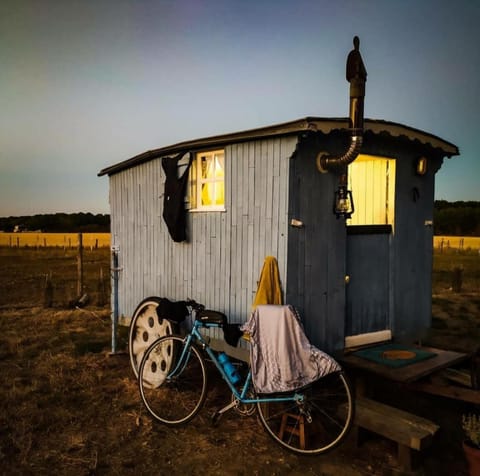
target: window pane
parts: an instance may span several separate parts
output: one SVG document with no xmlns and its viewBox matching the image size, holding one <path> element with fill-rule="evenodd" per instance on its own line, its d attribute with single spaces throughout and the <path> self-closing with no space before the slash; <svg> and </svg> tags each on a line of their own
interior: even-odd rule
<svg viewBox="0 0 480 476">
<path fill-rule="evenodd" d="M 350 225 L 359 225 L 394 224 L 394 210 L 395 160 L 388 158 L 364 155 L 360 155 L 348 168 L 349 180 L 349 188 L 352 192 L 355 207 L 355 211 L 348 223 Z"/>
<path fill-rule="evenodd" d="M 201 163 L 201 178 L 204 179 L 208 177 L 209 171 L 211 167 L 211 159 L 207 158 L 206 156 L 202 156 L 200 159 Z"/>
<path fill-rule="evenodd" d="M 223 207 L 224 203 L 224 155 L 223 151 L 206 152 L 197 155 L 197 161 L 195 169 L 197 173 L 197 209 L 207 209 L 217 207 Z M 192 178 L 192 182 L 195 182 L 195 178 Z"/>
</svg>

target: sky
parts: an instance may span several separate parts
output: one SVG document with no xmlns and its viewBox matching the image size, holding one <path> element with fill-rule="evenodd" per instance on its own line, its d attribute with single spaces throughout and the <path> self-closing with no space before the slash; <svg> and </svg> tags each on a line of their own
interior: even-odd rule
<svg viewBox="0 0 480 476">
<path fill-rule="evenodd" d="M 480 201 L 480 168 L 478 123 L 480 108 L 480 2 L 473 0 L 291 0 L 0 0 L 0 217 L 62 212 L 109 213 L 107 177 L 97 177 L 99 170 L 149 150 L 188 140 L 271 125 L 310 116 L 348 117 L 348 84 L 345 79 L 345 62 L 355 34 L 360 37 L 360 50 L 368 73 L 365 102 L 365 117 L 396 122 L 429 132 L 459 146 L 461 156 L 447 159 L 436 176 L 435 199 Z"/>
</svg>

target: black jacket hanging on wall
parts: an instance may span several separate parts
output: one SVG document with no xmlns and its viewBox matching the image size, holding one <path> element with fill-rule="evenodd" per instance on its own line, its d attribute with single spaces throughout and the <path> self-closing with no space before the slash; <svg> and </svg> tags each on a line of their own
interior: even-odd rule
<svg viewBox="0 0 480 476">
<path fill-rule="evenodd" d="M 163 217 L 172 238 L 175 242 L 186 241 L 186 210 L 184 204 L 186 189 L 188 181 L 188 172 L 194 155 L 190 153 L 190 160 L 185 170 L 182 175 L 178 178 L 178 162 L 184 156 L 184 152 L 174 157 L 162 157 L 162 166 L 166 176 L 164 195 Z"/>
</svg>

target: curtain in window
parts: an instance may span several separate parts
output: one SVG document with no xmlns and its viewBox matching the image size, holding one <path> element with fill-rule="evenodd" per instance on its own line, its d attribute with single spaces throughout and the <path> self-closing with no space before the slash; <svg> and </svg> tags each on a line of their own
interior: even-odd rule
<svg viewBox="0 0 480 476">
<path fill-rule="evenodd" d="M 224 205 L 224 157 L 216 155 L 206 160 L 206 168 L 204 172 L 202 171 L 202 175 L 205 175 L 201 178 L 207 182 L 202 185 L 202 205 Z"/>
</svg>

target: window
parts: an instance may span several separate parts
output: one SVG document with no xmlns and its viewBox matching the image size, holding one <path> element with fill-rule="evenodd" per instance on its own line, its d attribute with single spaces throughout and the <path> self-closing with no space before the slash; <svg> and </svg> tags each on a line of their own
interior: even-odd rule
<svg viewBox="0 0 480 476">
<path fill-rule="evenodd" d="M 394 225 L 395 187 L 395 159 L 361 154 L 357 158 L 348 168 L 348 187 L 352 192 L 354 202 L 355 210 L 352 218 L 348 221 L 348 225 Z"/>
<path fill-rule="evenodd" d="M 197 153 L 191 169 L 191 210 L 201 211 L 220 210 L 224 210 L 225 201 L 224 196 L 224 150 L 211 151 Z"/>
</svg>

